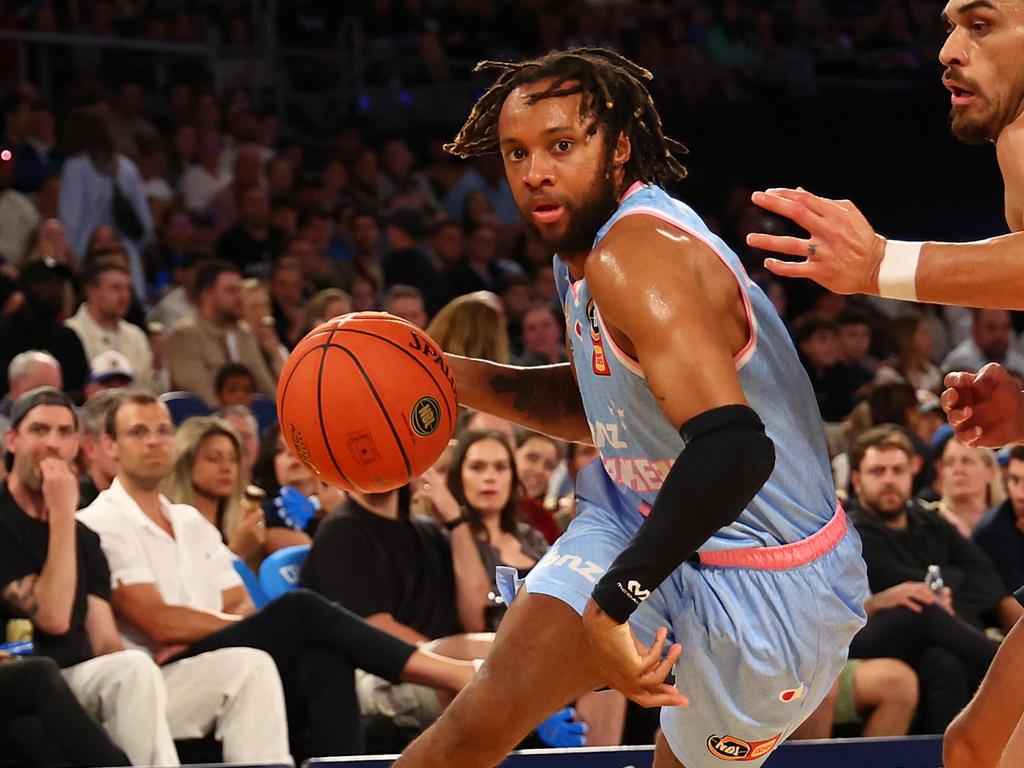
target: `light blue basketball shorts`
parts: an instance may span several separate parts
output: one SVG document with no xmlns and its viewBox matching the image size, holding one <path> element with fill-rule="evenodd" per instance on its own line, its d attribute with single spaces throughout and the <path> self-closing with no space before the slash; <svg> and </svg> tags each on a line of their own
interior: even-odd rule
<svg viewBox="0 0 1024 768">
<path fill-rule="evenodd" d="M 661 728 L 675 756 L 688 768 L 711 768 L 737 762 L 756 768 L 820 704 L 844 666 L 852 637 L 865 623 L 863 603 L 869 592 L 859 538 L 840 507 L 831 521 L 808 539 L 794 544 L 702 554 L 700 565 L 684 563 L 638 608 L 629 621 L 640 641 L 650 646 L 659 627 L 669 627 L 669 641 L 682 643 L 682 653 L 674 669 L 676 687 L 691 703 L 686 707 L 663 707 L 661 714 Z M 578 500 L 579 513 L 567 530 L 524 580 L 527 592 L 557 597 L 582 614 L 595 584 L 618 553 L 627 546 L 635 532 L 630 521 L 586 501 Z M 508 572 L 498 576 L 505 593 L 510 585 Z"/>
</svg>

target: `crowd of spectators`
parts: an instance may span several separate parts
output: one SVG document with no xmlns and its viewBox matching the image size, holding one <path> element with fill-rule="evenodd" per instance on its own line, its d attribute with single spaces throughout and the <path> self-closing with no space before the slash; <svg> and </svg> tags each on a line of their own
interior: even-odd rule
<svg viewBox="0 0 1024 768">
<path fill-rule="evenodd" d="M 107 52 L 65 65 L 93 72 L 51 104 L 28 82 L 12 83 L 0 97 L 0 410 L 10 475 L 0 495 L 0 617 L 12 641 L 30 624 L 38 659 L 0 664 L 0 742 L 41 764 L 175 762 L 186 741 L 216 735 L 222 759 L 271 759 L 395 749 L 432 721 L 473 670 L 468 660 L 482 659 L 505 610 L 494 568 L 532 569 L 572 518 L 574 478 L 597 450 L 522 431 L 484 414 L 462 413 L 456 441 L 435 466 L 404 490 L 377 496 L 350 495 L 325 485 L 290 453 L 267 413 L 288 351 L 322 321 L 351 311 L 386 310 L 424 329 L 449 352 L 527 366 L 565 362 L 564 326 L 548 252 L 522 229 L 497 157 L 458 162 L 421 136 L 377 134 L 350 124 L 331 131 L 324 149 L 285 139 L 279 116 L 258 110 L 241 89 L 219 94 L 199 80 L 176 79 L 155 93 L 128 67 L 114 78 Z M 786 320 L 819 402 L 840 495 L 863 538 L 871 586 L 870 617 L 832 694 L 798 735 L 938 733 L 972 695 L 1003 634 L 1022 611 L 1010 594 L 1024 583 L 1024 452 L 967 448 L 950 439 L 937 398 L 945 371 L 999 362 L 1024 379 L 1023 322 L 1014 314 L 840 296 L 771 278 L 743 242 L 747 231 L 784 226 L 750 205 L 748 191 L 736 184 L 710 220 Z M 938 19 L 932 2 L 750 2 L 372 3 L 357 18 L 375 56 L 417 63 L 405 69 L 435 82 L 462 77 L 464 60 L 534 53 L 565 44 L 614 44 L 660 72 L 706 72 L 706 77 L 665 77 L 659 98 L 754 98 L 765 84 L 806 89 L 810 61 L 853 51 L 878 53 L 854 65 L 877 72 L 917 72 L 916 46 L 930 46 Z M 247 4 L 99 3 L 0 3 L 0 26 L 242 47 L 264 41 Z M 649 739 L 655 726 L 609 692 L 584 697 L 539 730 L 544 745 L 608 744 Z M 309 548 L 297 592 L 258 611 L 238 574 L 296 545 Z M 283 2 L 276 30 L 283 44 L 329 48 L 343 18 L 333 2 Z M 39 693 L 9 706 L 5 692 L 23 678 Z M 234 702 L 229 713 L 202 713 L 217 696 Z M 925 586 L 929 566 L 939 566 L 943 584 Z M 194 415 L 169 409 L 186 392 Z M 46 454 L 42 477 L 29 459 Z M 238 669 L 229 681 L 207 670 Z"/>
</svg>

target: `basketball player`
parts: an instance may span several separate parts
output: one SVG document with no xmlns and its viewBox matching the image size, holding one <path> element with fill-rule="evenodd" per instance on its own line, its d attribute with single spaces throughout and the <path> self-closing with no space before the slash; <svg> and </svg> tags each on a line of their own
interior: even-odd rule
<svg viewBox="0 0 1024 768">
<path fill-rule="evenodd" d="M 542 719 L 585 691 L 607 684 L 644 706 L 663 706 L 654 766 L 700 768 L 740 761 L 755 767 L 818 706 L 843 666 L 850 639 L 863 624 L 866 576 L 858 539 L 836 501 L 823 432 L 812 390 L 786 331 L 769 301 L 747 277 L 736 255 L 686 206 L 661 188 L 686 174 L 675 155 L 685 148 L 667 137 L 644 82 L 651 74 L 611 51 L 587 47 L 516 64 L 484 63 L 502 74 L 481 98 L 449 150 L 463 157 L 500 152 L 516 203 L 529 228 L 553 251 L 572 363 L 523 369 L 450 356 L 462 403 L 569 441 L 594 441 L 601 454 L 577 479 L 578 517 L 530 574 L 506 616 L 483 670 L 438 722 L 409 747 L 397 766 L 493 766 Z M 674 666 L 675 686 L 664 683 Z"/>
<path fill-rule="evenodd" d="M 851 202 L 824 199 L 802 190 L 775 189 L 754 194 L 754 202 L 771 211 L 788 217 L 810 233 L 807 239 L 756 234 L 747 237 L 752 247 L 807 258 L 797 264 L 768 258 L 765 265 L 777 275 L 810 278 L 837 293 L 859 293 L 935 303 L 1024 310 L 1024 70 L 1024 2 L 1020 0 L 952 0 L 942 13 L 951 30 L 938 58 L 945 68 L 942 81 L 951 93 L 952 131 L 966 143 L 993 142 L 1005 186 L 1005 216 L 1012 234 L 973 243 L 899 243 L 881 238 Z M 946 730 L 943 761 L 948 768 L 1008 768 L 1019 764 L 1024 750 L 1024 690 L 1018 685 L 1024 674 L 1024 627 L 1018 624 L 1004 641 L 975 698 Z M 950 373 L 941 400 L 959 440 L 967 443 L 995 447 L 1024 440 L 1024 394 L 1001 365 L 989 364 L 977 373 Z"/>
</svg>

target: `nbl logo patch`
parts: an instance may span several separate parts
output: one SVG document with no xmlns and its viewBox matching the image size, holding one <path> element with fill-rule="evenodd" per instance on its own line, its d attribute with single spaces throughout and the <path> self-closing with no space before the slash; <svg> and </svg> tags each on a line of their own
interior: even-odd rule
<svg viewBox="0 0 1024 768">
<path fill-rule="evenodd" d="M 434 433 L 438 428 L 441 410 L 438 401 L 432 397 L 423 396 L 415 404 L 410 415 L 411 426 L 418 435 L 426 437 Z"/>
<path fill-rule="evenodd" d="M 730 761 L 751 761 L 759 759 L 773 750 L 782 737 L 781 733 L 766 741 L 750 742 L 729 735 L 719 736 L 715 734 L 708 737 L 707 744 L 710 753 L 721 760 Z"/>
<path fill-rule="evenodd" d="M 605 376 L 612 375 L 610 371 L 603 347 L 603 343 L 599 326 L 598 326 L 596 314 L 596 306 L 592 298 L 587 305 L 586 312 L 590 327 L 590 332 L 593 350 L 592 361 L 592 369 L 594 374 Z"/>
</svg>

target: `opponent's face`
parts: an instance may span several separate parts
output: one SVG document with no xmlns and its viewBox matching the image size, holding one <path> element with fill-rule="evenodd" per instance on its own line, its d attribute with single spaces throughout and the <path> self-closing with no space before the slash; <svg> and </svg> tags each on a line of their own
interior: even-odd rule
<svg viewBox="0 0 1024 768">
<path fill-rule="evenodd" d="M 902 515 L 911 496 L 913 469 L 912 459 L 902 450 L 895 448 L 883 448 L 869 447 L 858 469 L 852 473 L 851 478 L 856 493 L 862 507 L 866 510 L 877 515 L 885 520 L 895 519 Z"/>
<path fill-rule="evenodd" d="M 505 101 L 498 119 L 498 134 L 506 175 L 517 206 L 528 228 L 550 249 L 564 255 L 586 254 L 590 249 L 597 231 L 615 210 L 624 175 L 623 167 L 630 155 L 629 139 L 619 136 L 611 153 L 604 132 L 594 127 L 594 118 L 580 115 L 581 94 L 543 99 L 530 104 L 529 96 L 548 90 L 551 80 L 517 87 Z"/>
<path fill-rule="evenodd" d="M 462 468 L 462 476 L 463 488 L 467 503 L 483 515 L 500 513 L 508 502 L 512 491 L 512 468 L 508 449 L 499 441 L 492 439 L 482 439 L 473 444 L 467 451 Z"/>
<path fill-rule="evenodd" d="M 951 93 L 951 113 L 953 134 L 962 141 L 975 144 L 995 140 L 1005 127 L 1024 114 L 1024 69 L 1020 65 L 1024 42 L 1024 0 L 951 0 L 943 12 L 943 17 L 949 24 L 949 35 L 939 54 L 939 60 L 946 69 L 942 80 Z"/>
</svg>

